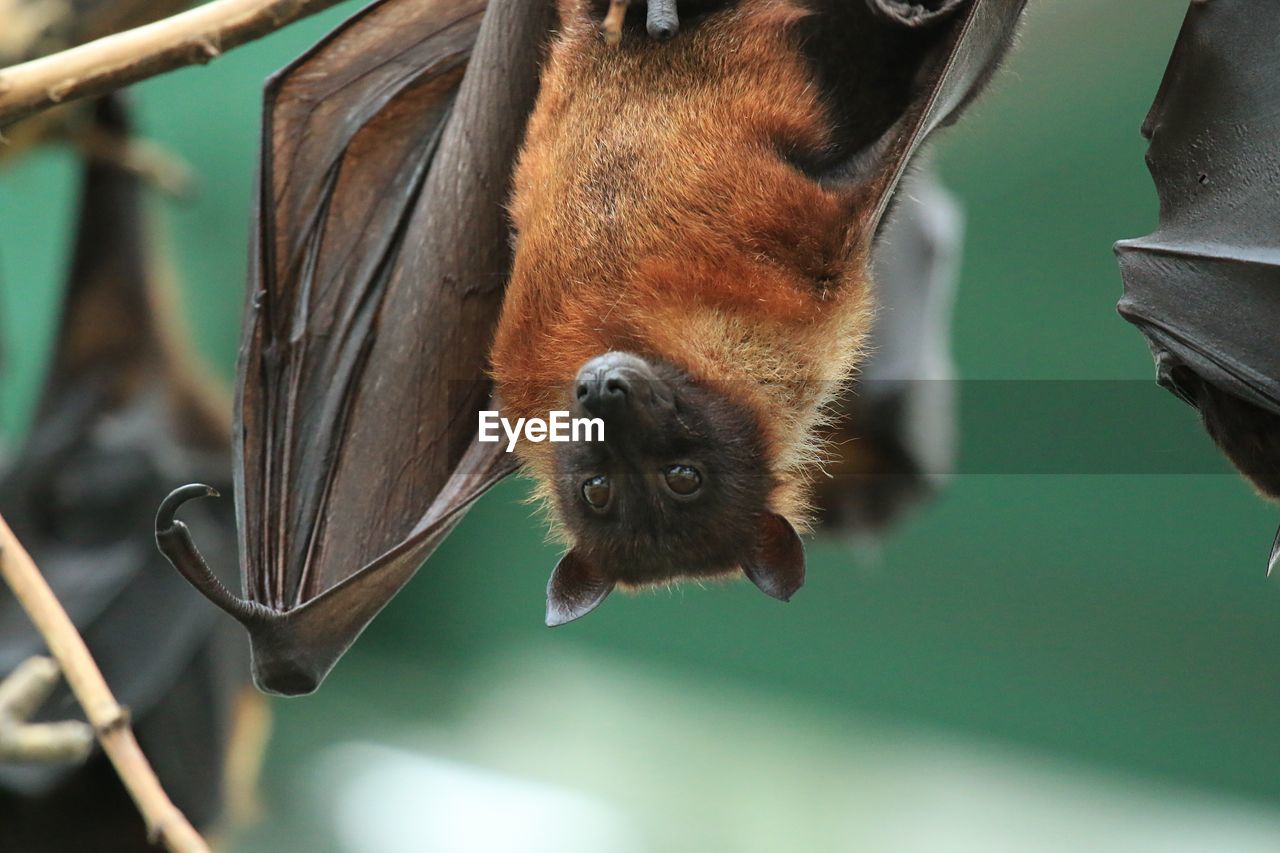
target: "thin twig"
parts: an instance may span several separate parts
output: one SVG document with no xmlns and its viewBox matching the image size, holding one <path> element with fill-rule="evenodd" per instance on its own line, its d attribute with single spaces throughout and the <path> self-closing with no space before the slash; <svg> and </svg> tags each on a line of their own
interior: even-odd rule
<svg viewBox="0 0 1280 853">
<path fill-rule="evenodd" d="M 275 31 L 299 19 L 331 7 L 341 0 L 216 0 L 186 12 L 34 60 L 0 70 L 0 127 L 52 105 L 80 98 L 102 94 L 170 70 L 211 61 L 227 51 Z"/>
<path fill-rule="evenodd" d="M 136 137 L 125 137 L 94 125 L 72 132 L 70 142 L 89 160 L 112 165 L 126 172 L 178 201 L 192 201 L 196 192 L 196 179 L 190 166 L 176 154 L 161 146 Z"/>
<path fill-rule="evenodd" d="M 30 719 L 49 695 L 60 679 L 60 672 L 56 662 L 47 657 L 35 656 L 25 661 L 0 683 L 0 762 L 80 763 L 86 759 L 92 750 L 94 735 L 91 726 L 77 720 L 46 723 L 31 723 Z"/>
<path fill-rule="evenodd" d="M 95 732 L 100 743 L 145 820 L 150 838 L 177 853 L 209 853 L 208 845 L 169 799 L 137 742 L 129 723 L 127 713 L 116 701 L 79 633 L 27 552 L 16 538 L 4 519 L 0 516 L 0 573 L 44 639 Z"/>
</svg>

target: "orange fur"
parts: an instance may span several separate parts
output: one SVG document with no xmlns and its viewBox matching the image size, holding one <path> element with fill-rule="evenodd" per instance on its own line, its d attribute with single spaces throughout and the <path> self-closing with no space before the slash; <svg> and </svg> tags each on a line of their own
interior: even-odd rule
<svg viewBox="0 0 1280 853">
<path fill-rule="evenodd" d="M 820 186 L 784 159 L 783 151 L 817 152 L 828 144 L 830 122 L 795 40 L 792 25 L 807 13 L 792 0 L 743 0 L 665 45 L 637 37 L 615 48 L 605 45 L 585 0 L 561 0 L 562 28 L 551 49 L 514 182 L 511 210 L 517 232 L 513 273 L 492 353 L 494 375 L 507 417 L 531 417 L 566 408 L 571 380 L 585 360 L 611 349 L 657 356 L 684 368 L 694 379 L 718 385 L 757 414 L 780 486 L 769 503 L 795 523 L 802 523 L 806 475 L 820 413 L 852 372 L 870 317 L 866 236 L 851 197 Z M 522 444 L 518 449 L 533 474 L 545 483 L 552 468 L 547 444 Z"/>
</svg>

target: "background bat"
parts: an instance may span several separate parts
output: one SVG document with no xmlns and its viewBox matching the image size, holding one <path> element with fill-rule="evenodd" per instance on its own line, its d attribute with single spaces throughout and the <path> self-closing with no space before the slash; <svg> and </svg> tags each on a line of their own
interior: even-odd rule
<svg viewBox="0 0 1280 853">
<path fill-rule="evenodd" d="M 479 33 L 470 70 L 461 76 L 482 7 L 475 2 L 437 0 L 429 5 L 384 1 L 359 14 L 269 85 L 259 211 L 239 376 L 237 511 L 241 531 L 242 599 L 215 581 L 174 512 L 184 499 L 208 492 L 199 486 L 177 491 L 157 516 L 157 540 L 178 569 L 251 632 L 256 682 L 265 690 L 298 694 L 312 690 L 477 496 L 515 467 L 500 445 L 475 442 L 477 409 L 489 408 L 486 357 L 508 271 L 505 201 L 512 160 L 533 98 L 539 47 L 551 25 L 546 3 L 495 3 Z M 910 157 L 929 133 L 973 96 L 1007 46 L 1022 0 L 976 0 L 941 4 L 819 4 L 807 45 L 820 55 L 849 57 L 838 69 L 811 60 L 839 137 L 828 150 L 797 152 L 793 166 L 809 180 L 841 183 L 869 240 Z M 738 16 L 740 3 L 698 3 L 681 14 L 679 37 L 652 45 L 642 34 L 644 15 L 637 14 L 614 57 L 634 68 L 639 54 L 678 47 L 706 22 Z M 597 26 L 604 8 L 595 4 L 571 7 L 574 27 Z M 634 198 L 649 188 L 640 181 L 619 184 L 620 198 Z M 640 124 L 630 129 L 644 145 L 664 142 Z M 810 61 L 797 45 L 792 62 Z M 709 69 L 726 57 L 706 54 Z"/>
<path fill-rule="evenodd" d="M 940 489 L 955 465 L 957 419 L 953 361 L 950 349 L 951 323 L 963 235 L 963 216 L 959 204 L 930 170 L 921 170 L 905 178 L 898 200 L 873 250 L 872 280 L 875 284 L 876 310 L 868 337 L 868 353 L 849 392 L 834 404 L 829 440 L 834 446 L 821 476 L 814 481 L 814 500 L 820 533 L 858 536 L 883 532 Z"/>
<path fill-rule="evenodd" d="M 152 547 L 152 506 L 174 478 L 200 477 L 224 485 L 230 474 L 226 400 L 202 379 L 174 332 L 155 280 L 153 234 L 146 227 L 138 178 L 108 163 L 92 162 L 85 170 L 74 256 L 57 343 L 34 424 L 0 483 L 0 510 L 32 554 L 82 634 L 120 702 L 130 709 L 138 738 L 173 800 L 197 825 L 208 826 L 223 811 L 223 769 L 231 736 L 233 704 L 248 682 L 242 637 L 212 616 L 205 602 L 174 574 Z M 106 758 L 97 752 L 84 765 L 0 765 L 0 850 L 149 850 L 144 825 Z M 0 596 L 0 673 L 7 673 L 29 656 L 43 652 L 45 645 L 12 596 Z M 211 504 L 200 509 L 211 553 L 229 561 L 235 549 L 231 513 Z M 128 130 L 120 103 L 106 99 L 95 106 L 99 130 L 123 136 Z M 81 714 L 67 688 L 61 687 L 44 703 L 39 719 L 64 719 Z"/>
<path fill-rule="evenodd" d="M 1116 244 L 1125 287 L 1118 311 L 1146 335 L 1156 361 L 1159 382 L 1200 411 L 1206 430 L 1234 464 L 1265 496 L 1280 500 L 1280 168 L 1276 156 L 1276 140 L 1280 138 L 1280 55 L 1275 48 L 1280 32 L 1280 7 L 1237 0 L 1217 0 L 1190 6 L 1156 99 L 1141 130 L 1150 143 L 1147 161 L 1160 198 L 1160 224 L 1155 234 Z"/>
</svg>

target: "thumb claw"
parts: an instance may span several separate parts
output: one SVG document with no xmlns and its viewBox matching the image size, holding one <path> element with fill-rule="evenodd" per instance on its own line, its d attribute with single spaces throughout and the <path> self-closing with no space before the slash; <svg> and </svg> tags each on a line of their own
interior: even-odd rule
<svg viewBox="0 0 1280 853">
<path fill-rule="evenodd" d="M 172 529 L 176 521 L 176 515 L 181 506 L 191 500 L 206 497 L 219 497 L 220 493 L 216 488 L 202 484 L 191 484 L 177 488 L 164 498 L 157 512 L 155 526 L 157 531 Z"/>
</svg>

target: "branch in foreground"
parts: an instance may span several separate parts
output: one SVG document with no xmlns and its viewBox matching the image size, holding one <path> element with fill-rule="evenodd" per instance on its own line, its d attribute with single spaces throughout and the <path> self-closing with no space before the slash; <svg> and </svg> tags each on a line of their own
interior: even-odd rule
<svg viewBox="0 0 1280 853">
<path fill-rule="evenodd" d="M 341 0 L 214 0 L 205 5 L 144 26 L 118 33 L 57 53 L 0 70 L 0 127 L 61 102 L 102 94 L 177 68 L 209 62 L 227 51 L 275 31 L 295 21 L 333 6 Z"/>
<path fill-rule="evenodd" d="M 4 519 L 0 516 L 0 573 L 42 636 L 61 668 L 72 691 L 81 705 L 104 750 L 145 820 L 150 837 L 176 853 L 208 853 L 209 847 L 168 797 L 139 746 L 128 721 L 127 713 L 116 701 L 78 631 L 28 554 L 16 538 Z"/>
<path fill-rule="evenodd" d="M 59 762 L 80 763 L 89 756 L 94 740 L 92 727 L 77 720 L 49 723 L 30 723 L 30 719 L 58 683 L 60 672 L 56 663 L 51 658 L 36 656 L 25 661 L 0 683 L 0 762 Z"/>
</svg>

